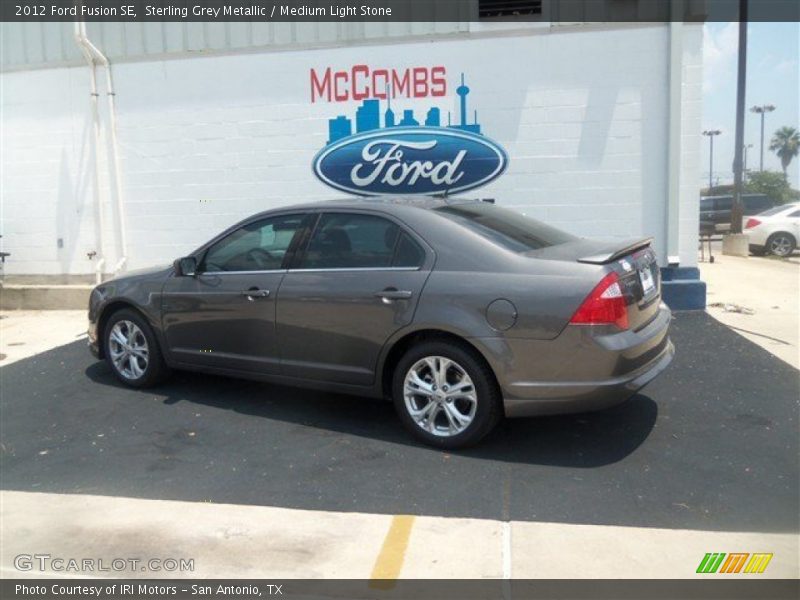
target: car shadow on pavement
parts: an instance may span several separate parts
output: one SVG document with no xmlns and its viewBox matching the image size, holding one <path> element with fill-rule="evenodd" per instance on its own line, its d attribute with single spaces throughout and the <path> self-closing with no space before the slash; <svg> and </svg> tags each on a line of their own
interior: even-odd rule
<svg viewBox="0 0 800 600">
<path fill-rule="evenodd" d="M 141 394 L 157 395 L 167 407 L 186 403 L 213 408 L 317 430 L 325 435 L 338 434 L 428 449 L 404 430 L 391 403 L 382 400 L 296 388 L 205 374 L 177 371 L 163 384 L 145 391 L 128 389 L 116 379 L 105 362 L 97 362 L 86 368 L 86 375 L 96 383 L 111 387 L 130 396 L 132 401 Z M 618 462 L 634 451 L 644 442 L 655 425 L 658 413 L 657 404 L 646 395 L 638 394 L 618 406 L 592 413 L 503 420 L 491 434 L 474 447 L 457 451 L 460 456 L 524 463 L 567 467 L 590 468 Z M 287 436 L 285 452 L 292 453 L 291 439 Z"/>
</svg>

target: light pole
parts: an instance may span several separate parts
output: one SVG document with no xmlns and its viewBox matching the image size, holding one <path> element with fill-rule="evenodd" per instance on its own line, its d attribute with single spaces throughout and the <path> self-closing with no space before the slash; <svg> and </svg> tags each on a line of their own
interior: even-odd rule
<svg viewBox="0 0 800 600">
<path fill-rule="evenodd" d="M 705 130 L 701 134 L 708 137 L 710 141 L 710 151 L 709 174 L 709 194 L 713 184 L 713 143 L 714 137 L 721 134 L 721 130 Z"/>
<path fill-rule="evenodd" d="M 748 149 L 753 147 L 753 144 L 745 144 L 743 148 L 744 153 L 743 164 L 743 173 L 747 174 L 746 173 L 747 171 L 747 159 Z"/>
<path fill-rule="evenodd" d="M 760 167 L 759 171 L 763 171 L 764 147 L 764 126 L 765 114 L 774 111 L 776 107 L 773 105 L 766 105 L 754 106 L 750 108 L 750 111 L 757 114 L 760 114 L 761 118 L 761 122 Z"/>
</svg>

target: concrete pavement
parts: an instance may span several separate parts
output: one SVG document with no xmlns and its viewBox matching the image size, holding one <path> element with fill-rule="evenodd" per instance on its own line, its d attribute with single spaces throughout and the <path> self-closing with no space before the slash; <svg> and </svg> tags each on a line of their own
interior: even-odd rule
<svg viewBox="0 0 800 600">
<path fill-rule="evenodd" d="M 0 496 L 3 543 L 0 558 L 2 577 L 30 577 L 71 575 L 58 570 L 20 572 L 13 567 L 15 556 L 47 553 L 53 558 L 95 558 L 107 566 L 117 559 L 141 559 L 134 569 L 127 560 L 125 570 L 96 572 L 92 576 L 112 577 L 268 578 L 273 579 L 312 578 L 382 579 L 390 572 L 401 578 L 450 578 L 454 579 L 515 578 L 591 579 L 618 578 L 692 578 L 705 552 L 722 551 L 772 552 L 774 556 L 761 578 L 798 578 L 798 537 L 794 534 L 720 532 L 528 522 L 416 516 L 409 518 L 408 541 L 394 552 L 382 552 L 397 517 L 389 515 L 302 510 L 281 508 L 74 495 L 58 495 L 5 491 Z M 142 571 L 142 562 L 147 559 L 193 559 L 192 571 Z"/>
<path fill-rule="evenodd" d="M 754 314 L 731 312 L 734 306 L 725 307 L 709 306 L 708 313 L 747 339 L 760 346 L 795 368 L 800 370 L 800 259 L 784 260 L 768 257 L 750 257 L 746 258 L 716 254 L 714 263 L 700 263 L 701 278 L 707 283 L 707 304 L 735 305 L 753 310 Z"/>
<path fill-rule="evenodd" d="M 87 314 L 85 310 L 14 310 L 12 311 L 0 311 L 0 366 L 8 365 L 17 361 L 86 337 L 87 323 Z"/>
</svg>

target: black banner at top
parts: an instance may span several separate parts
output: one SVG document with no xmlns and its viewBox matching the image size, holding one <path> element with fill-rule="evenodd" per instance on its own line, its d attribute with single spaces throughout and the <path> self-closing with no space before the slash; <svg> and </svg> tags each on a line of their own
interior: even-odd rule
<svg viewBox="0 0 800 600">
<path fill-rule="evenodd" d="M 0 21 L 33 22 L 105 21 L 126 22 L 231 22 L 235 21 L 290 22 L 476 22 L 531 21 L 554 22 L 605 22 L 738 21 L 740 0 L 323 0 L 16 0 L 0 0 Z M 749 0 L 749 21 L 800 21 L 800 0 Z"/>
</svg>

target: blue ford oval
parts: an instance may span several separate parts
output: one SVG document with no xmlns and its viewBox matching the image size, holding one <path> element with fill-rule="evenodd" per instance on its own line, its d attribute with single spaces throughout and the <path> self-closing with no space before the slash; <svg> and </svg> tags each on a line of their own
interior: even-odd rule
<svg viewBox="0 0 800 600">
<path fill-rule="evenodd" d="M 322 182 L 339 190 L 360 195 L 428 195 L 463 192 L 489 183 L 503 173 L 508 161 L 505 151 L 496 143 L 481 135 L 465 131 L 438 127 L 397 127 L 354 135 L 331 144 L 318 153 L 313 162 L 314 172 Z"/>
</svg>

